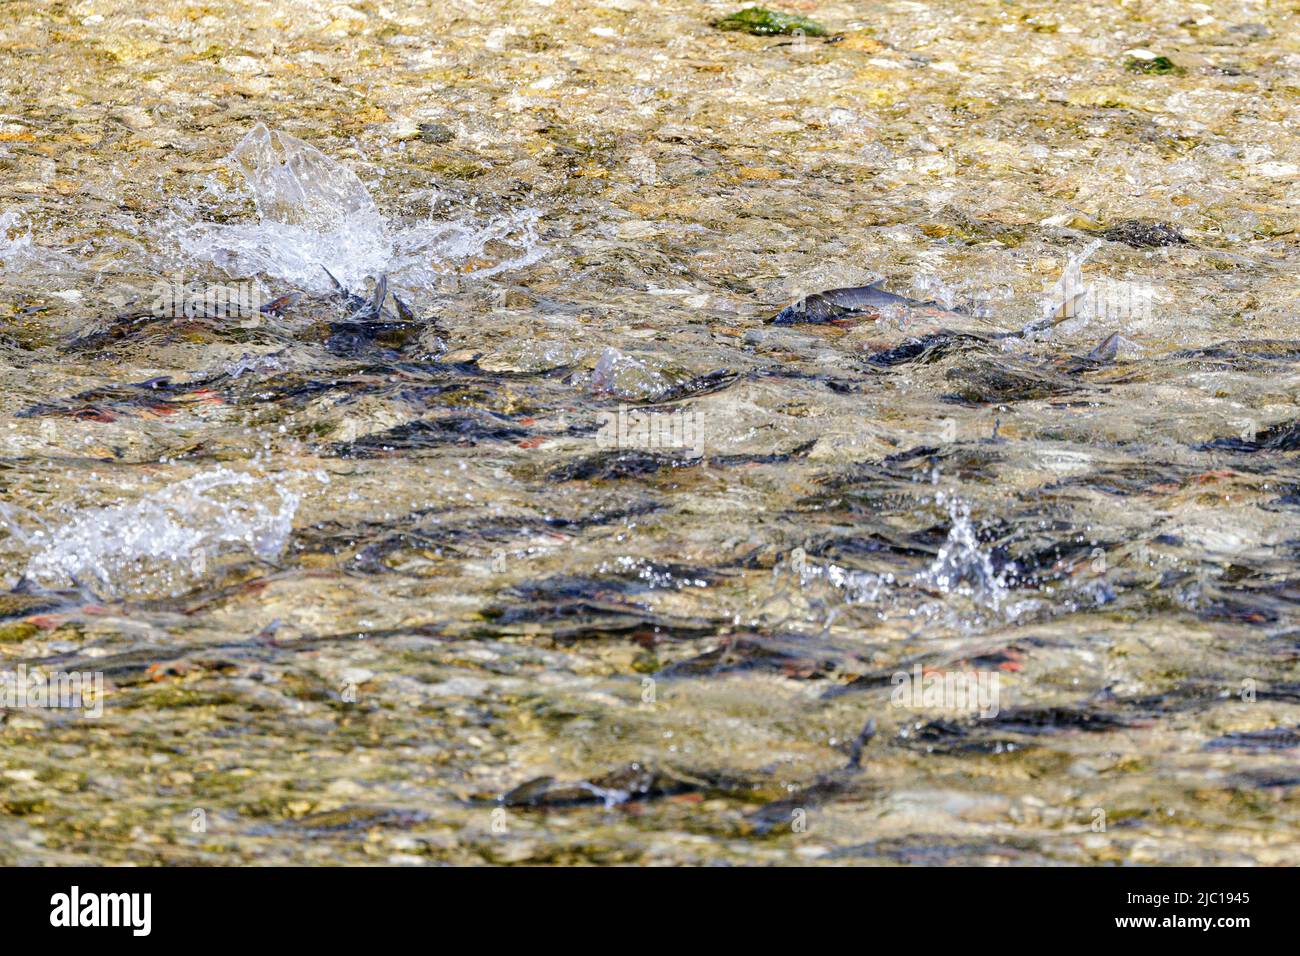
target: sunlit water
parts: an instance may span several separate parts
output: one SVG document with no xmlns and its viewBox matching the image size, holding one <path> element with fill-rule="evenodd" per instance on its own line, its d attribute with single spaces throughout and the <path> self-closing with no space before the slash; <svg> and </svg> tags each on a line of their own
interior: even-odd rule
<svg viewBox="0 0 1300 956">
<path fill-rule="evenodd" d="M 1300 198 L 1296 15 L 1269 4 L 795 3 L 843 39 L 756 37 L 711 28 L 729 2 L 150 4 L 0 5 L 0 646 L 6 667 L 104 673 L 109 695 L 98 720 L 69 709 L 9 708 L 0 727 L 2 862 L 1297 863 L 1300 656 L 1297 202 Z M 766 320 L 802 295 L 874 281 L 947 310 L 894 308 L 838 325 L 773 326 Z M 998 691 L 994 712 L 910 693 L 910 681 L 975 674 Z M 1174 225 L 1187 243 L 1141 245 L 1130 219 Z M 889 351 L 942 329 L 967 333 L 906 354 Z M 379 275 L 388 282 L 382 315 L 365 311 Z M 871 717 L 878 727 L 853 767 L 853 743 Z"/>
</svg>

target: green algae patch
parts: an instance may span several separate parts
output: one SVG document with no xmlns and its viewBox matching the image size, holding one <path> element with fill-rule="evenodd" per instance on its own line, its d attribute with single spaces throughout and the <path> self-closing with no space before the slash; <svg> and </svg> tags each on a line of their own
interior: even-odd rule
<svg viewBox="0 0 1300 956">
<path fill-rule="evenodd" d="M 36 797 L 30 797 L 3 801 L 0 805 L 0 814 L 18 817 L 27 816 L 42 813 L 48 808 L 48 804 L 43 799 Z"/>
<path fill-rule="evenodd" d="M 1151 59 L 1142 59 L 1132 56 L 1126 63 L 1126 69 L 1130 72 L 1147 75 L 1183 75 L 1186 71 L 1164 56 L 1157 56 Z"/>
<path fill-rule="evenodd" d="M 0 643 L 18 643 L 28 640 L 40 633 L 40 628 L 29 622 L 16 622 L 12 623 L 0 624 Z"/>
<path fill-rule="evenodd" d="M 749 7 L 714 22 L 715 28 L 731 31 L 741 31 L 760 36 L 785 35 L 824 36 L 827 32 L 825 27 L 813 20 L 797 15 L 780 13 L 760 7 Z"/>
</svg>

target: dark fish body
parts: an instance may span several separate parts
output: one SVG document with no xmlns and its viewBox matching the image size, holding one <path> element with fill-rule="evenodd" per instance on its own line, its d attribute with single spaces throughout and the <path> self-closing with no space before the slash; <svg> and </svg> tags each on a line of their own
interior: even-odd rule
<svg viewBox="0 0 1300 956">
<path fill-rule="evenodd" d="M 436 320 L 419 321 L 412 309 L 393 291 L 391 297 L 396 309 L 396 314 L 385 307 L 390 294 L 386 273 L 377 278 L 374 291 L 367 297 L 347 289 L 328 269 L 322 267 L 334 286 L 335 296 L 346 303 L 353 311 L 347 319 L 330 324 L 330 335 L 325 344 L 328 351 L 339 356 L 355 356 L 376 345 L 398 352 L 417 339 L 427 325 L 437 330 Z"/>
<path fill-rule="evenodd" d="M 1060 370 L 1069 374 L 1077 374 L 1081 372 L 1095 370 L 1113 363 L 1117 356 L 1120 337 L 1118 332 L 1113 332 L 1097 346 L 1085 355 L 1068 357 L 1058 361 L 1057 365 Z"/>
<path fill-rule="evenodd" d="M 878 312 L 886 308 L 931 309 L 938 313 L 946 312 L 933 301 L 924 302 L 889 292 L 881 287 L 882 280 L 866 286 L 831 290 L 806 296 L 783 310 L 769 321 L 774 325 L 823 324 L 865 313 Z"/>
<path fill-rule="evenodd" d="M 873 368 L 886 369 L 909 364 L 932 362 L 959 347 L 1019 338 L 1054 327 L 1074 313 L 1065 304 L 1049 315 L 1015 331 L 991 332 L 953 330 L 937 323 L 946 319 L 955 320 L 966 318 L 960 312 L 945 309 L 933 301 L 923 302 L 881 289 L 882 280 L 866 286 L 830 290 L 808 296 L 787 307 L 769 321 L 774 325 L 827 324 L 893 309 L 905 309 L 909 313 L 904 320 L 912 334 L 869 344 L 871 350 L 864 361 Z M 954 369 L 948 376 L 974 380 L 965 397 L 967 401 L 984 402 L 991 395 L 1015 395 L 1021 398 L 1040 397 L 1060 391 L 1067 383 L 1045 381 L 1042 371 L 1025 369 L 1007 370 L 985 364 L 973 369 Z M 1113 333 L 1086 355 L 1064 357 L 1052 363 L 1055 371 L 1070 376 L 1099 369 L 1114 362 L 1119 346 L 1119 333 Z M 913 324 L 910 320 L 919 314 L 930 321 Z"/>
<path fill-rule="evenodd" d="M 887 368 L 916 361 L 924 362 L 936 359 L 947 353 L 956 345 L 964 341 L 981 341 L 983 337 L 945 331 L 940 331 L 917 337 L 913 337 L 896 346 L 878 350 L 869 355 L 866 360 L 871 366 Z"/>
</svg>

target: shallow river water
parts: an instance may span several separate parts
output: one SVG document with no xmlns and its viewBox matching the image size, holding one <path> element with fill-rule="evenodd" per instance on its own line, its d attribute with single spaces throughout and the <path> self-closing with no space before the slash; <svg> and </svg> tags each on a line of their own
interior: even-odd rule
<svg viewBox="0 0 1300 956">
<path fill-rule="evenodd" d="M 8 689 L 30 674 L 98 674 L 101 707 L 6 706 L 0 724 L 0 863 L 1300 863 L 1300 278 L 1300 30 L 1286 3 L 792 2 L 781 8 L 824 24 L 825 35 L 764 36 L 715 28 L 733 3 L 624 0 L 308 2 L 7 2 L 0 5 L 0 645 Z M 913 300 L 823 324 L 768 321 L 810 292 L 875 282 Z"/>
</svg>

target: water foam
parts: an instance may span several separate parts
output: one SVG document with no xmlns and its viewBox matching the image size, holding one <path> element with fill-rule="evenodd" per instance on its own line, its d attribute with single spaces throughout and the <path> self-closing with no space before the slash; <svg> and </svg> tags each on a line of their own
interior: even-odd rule
<svg viewBox="0 0 1300 956">
<path fill-rule="evenodd" d="M 136 590 L 137 578 L 144 577 L 171 594 L 178 594 L 207 572 L 208 562 L 223 554 L 244 552 L 268 561 L 279 557 L 287 543 L 300 499 L 299 495 L 262 477 L 218 467 L 163 487 L 139 501 L 77 512 L 66 524 L 27 532 L 23 544 L 36 551 L 27 564 L 24 576 L 33 584 L 55 588 L 83 584 L 106 596 Z"/>
<path fill-rule="evenodd" d="M 362 288 L 366 279 L 384 273 L 406 287 L 431 288 L 448 273 L 481 278 L 540 260 L 538 227 L 540 213 L 527 209 L 479 222 L 423 221 L 390 229 L 364 185 L 352 171 L 300 139 L 258 124 L 241 140 L 227 160 L 243 176 L 258 213 L 258 223 L 182 223 L 176 230 L 181 251 L 189 258 L 217 266 L 232 275 L 266 275 L 310 291 L 327 292 L 331 286 L 322 266 L 350 287 Z M 459 265 L 469 262 L 474 267 L 465 271 Z"/>
<path fill-rule="evenodd" d="M 65 268 L 71 264 L 68 257 L 58 251 L 39 245 L 33 240 L 30 226 L 23 226 L 22 212 L 12 209 L 0 213 L 0 273 L 20 273 L 31 271 Z"/>
<path fill-rule="evenodd" d="M 944 595 L 961 597 L 1013 621 L 1038 607 L 1037 601 L 1007 602 L 1014 592 L 1015 565 L 1008 565 L 999 572 L 990 552 L 979 544 L 968 503 L 948 498 L 941 493 L 936 498 L 936 503 L 947 503 L 951 523 L 946 539 L 932 562 L 922 570 L 907 576 L 848 569 L 832 563 L 818 564 L 801 557 L 792 564 L 800 589 L 806 592 L 810 585 L 823 584 L 840 593 L 848 605 L 878 606 L 883 617 L 895 612 L 894 601 L 900 600 L 906 614 L 920 613 L 929 616 L 942 612 L 939 605 L 914 606 L 903 597 L 910 591 L 938 591 Z"/>
</svg>

